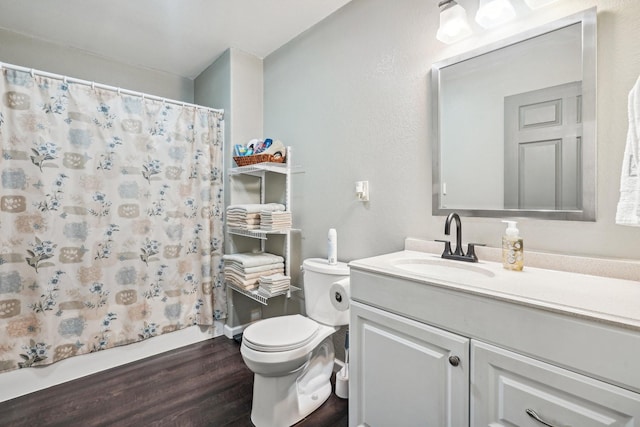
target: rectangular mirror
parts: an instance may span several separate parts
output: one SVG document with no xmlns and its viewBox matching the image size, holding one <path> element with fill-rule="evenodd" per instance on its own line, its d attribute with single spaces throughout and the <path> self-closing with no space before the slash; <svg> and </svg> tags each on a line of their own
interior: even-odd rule
<svg viewBox="0 0 640 427">
<path fill-rule="evenodd" d="M 596 221 L 596 12 L 593 8 L 499 42 L 435 64 L 432 68 L 434 146 L 433 151 L 433 215 L 445 215 L 455 211 L 461 215 L 495 217 L 533 217 L 563 220 Z"/>
</svg>

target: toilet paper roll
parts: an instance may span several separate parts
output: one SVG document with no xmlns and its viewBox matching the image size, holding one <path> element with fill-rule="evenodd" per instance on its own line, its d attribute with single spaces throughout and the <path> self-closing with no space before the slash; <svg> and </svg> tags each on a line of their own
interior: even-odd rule
<svg viewBox="0 0 640 427">
<path fill-rule="evenodd" d="M 330 297 L 332 305 L 339 311 L 345 311 L 349 309 L 350 287 L 350 278 L 346 278 L 332 284 L 330 291 Z"/>
</svg>

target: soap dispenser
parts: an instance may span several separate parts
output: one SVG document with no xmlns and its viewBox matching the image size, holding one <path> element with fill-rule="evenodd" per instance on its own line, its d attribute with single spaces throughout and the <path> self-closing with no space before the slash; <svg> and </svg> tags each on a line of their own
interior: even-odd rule
<svg viewBox="0 0 640 427">
<path fill-rule="evenodd" d="M 502 255 L 503 267 L 506 269 L 516 271 L 522 271 L 524 265 L 523 244 L 523 240 L 519 235 L 519 231 L 516 225 L 516 221 L 501 221 L 508 224 L 505 234 L 502 239 Z"/>
</svg>

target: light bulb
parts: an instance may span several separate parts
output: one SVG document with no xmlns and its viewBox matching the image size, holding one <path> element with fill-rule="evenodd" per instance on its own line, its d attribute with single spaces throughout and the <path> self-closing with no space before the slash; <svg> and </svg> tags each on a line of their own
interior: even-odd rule
<svg viewBox="0 0 640 427">
<path fill-rule="evenodd" d="M 514 18 L 516 14 L 514 9 L 509 0 L 480 0 L 480 3 L 478 11 L 475 17 L 476 22 L 484 28 L 491 28 L 502 24 Z"/>
<path fill-rule="evenodd" d="M 472 31 L 467 19 L 465 9 L 454 1 L 449 1 L 447 2 L 441 2 L 439 5 L 444 7 L 440 14 L 440 26 L 435 37 L 443 43 L 450 44 L 472 35 Z"/>
</svg>

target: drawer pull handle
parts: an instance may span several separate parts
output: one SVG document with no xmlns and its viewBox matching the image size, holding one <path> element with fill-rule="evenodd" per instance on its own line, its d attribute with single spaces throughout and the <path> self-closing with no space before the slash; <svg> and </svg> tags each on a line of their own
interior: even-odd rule
<svg viewBox="0 0 640 427">
<path fill-rule="evenodd" d="M 449 362 L 452 366 L 457 367 L 460 363 L 460 358 L 457 356 L 450 356 L 448 360 L 449 360 Z"/>
<path fill-rule="evenodd" d="M 525 412 L 531 417 L 540 423 L 546 426 L 551 427 L 556 427 L 553 425 L 548 423 L 541 418 L 534 410 L 530 409 L 526 409 L 526 411 Z"/>
</svg>

